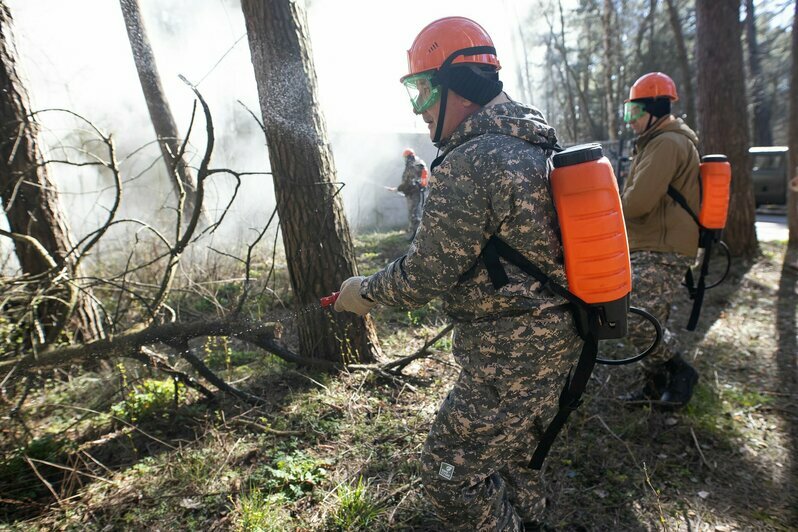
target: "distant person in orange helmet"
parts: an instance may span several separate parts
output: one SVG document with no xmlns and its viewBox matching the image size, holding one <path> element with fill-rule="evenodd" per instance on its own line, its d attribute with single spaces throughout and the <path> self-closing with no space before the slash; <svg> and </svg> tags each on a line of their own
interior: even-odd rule
<svg viewBox="0 0 798 532">
<path fill-rule="evenodd" d="M 428 171 L 425 162 L 415 154 L 414 150 L 410 148 L 406 148 L 403 153 L 405 167 L 402 176 L 402 181 L 396 190 L 404 194 L 407 204 L 409 224 L 408 227 L 408 239 L 412 240 L 416 233 L 422 217 L 424 204 L 426 197 L 428 182 Z"/>
<path fill-rule="evenodd" d="M 695 260 L 698 247 L 698 226 L 687 211 L 671 196 L 670 187 L 680 194 L 693 212 L 698 212 L 700 200 L 700 161 L 697 136 L 683 121 L 671 115 L 671 103 L 678 99 L 675 83 L 669 76 L 660 72 L 644 74 L 632 86 L 624 110 L 624 120 L 637 135 L 630 169 L 622 191 L 622 203 L 627 230 L 633 274 L 631 305 L 649 311 L 658 319 L 664 328 L 667 323 L 673 299 L 681 285 L 685 271 Z M 642 360 L 644 382 L 641 389 L 624 395 L 623 399 L 631 401 L 651 400 L 676 405 L 684 405 L 689 401 L 699 377 L 697 372 L 680 354 L 671 352 L 671 334 L 665 330 L 664 340 L 655 351 Z M 640 320 L 632 320 L 628 337 L 639 347 L 647 347 L 650 334 Z"/>
</svg>

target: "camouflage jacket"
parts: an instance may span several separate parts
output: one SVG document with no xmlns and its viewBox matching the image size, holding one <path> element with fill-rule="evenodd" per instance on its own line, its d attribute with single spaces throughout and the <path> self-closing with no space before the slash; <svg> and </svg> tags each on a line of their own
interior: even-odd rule
<svg viewBox="0 0 798 532">
<path fill-rule="evenodd" d="M 420 306 L 437 296 L 443 297 L 445 311 L 456 321 L 469 322 L 523 313 L 538 314 L 545 309 L 565 303 L 562 299 L 541 288 L 540 283 L 510 264 L 504 264 L 510 283 L 499 289 L 494 289 L 480 256 L 481 250 L 492 235 L 499 236 L 559 283 L 566 284 L 556 215 L 549 187 L 549 147 L 556 142 L 555 130 L 548 126 L 539 110 L 505 99 L 505 103 L 489 104 L 463 121 L 443 145 L 443 161 L 431 171 L 429 196 L 419 230 L 407 253 L 364 281 L 361 293 L 378 303 L 409 308 Z"/>
<path fill-rule="evenodd" d="M 398 191 L 403 193 L 406 196 L 418 195 L 421 191 L 421 176 L 426 164 L 418 157 L 414 155 L 412 158 L 408 157 L 406 158 L 405 167 L 402 177 L 402 182 L 397 188 Z"/>
</svg>

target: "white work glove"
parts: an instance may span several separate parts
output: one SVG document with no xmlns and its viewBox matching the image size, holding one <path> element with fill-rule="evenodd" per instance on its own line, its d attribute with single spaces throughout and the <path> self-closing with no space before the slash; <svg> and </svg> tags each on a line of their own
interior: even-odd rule
<svg viewBox="0 0 798 532">
<path fill-rule="evenodd" d="M 365 279 L 362 275 L 349 278 L 343 282 L 340 288 L 340 293 L 334 305 L 335 311 L 340 312 L 347 311 L 362 316 L 368 313 L 376 304 L 376 303 L 362 296 L 360 291 L 362 283 Z"/>
</svg>

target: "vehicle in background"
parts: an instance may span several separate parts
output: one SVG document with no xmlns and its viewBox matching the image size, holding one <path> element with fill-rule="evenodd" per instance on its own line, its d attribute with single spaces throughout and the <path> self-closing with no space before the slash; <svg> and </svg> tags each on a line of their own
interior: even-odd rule
<svg viewBox="0 0 798 532">
<path fill-rule="evenodd" d="M 786 205 L 787 192 L 790 176 L 788 170 L 789 163 L 788 158 L 788 146 L 764 146 L 762 147 L 752 147 L 748 150 L 752 160 L 752 181 L 756 206 L 765 205 Z"/>
</svg>

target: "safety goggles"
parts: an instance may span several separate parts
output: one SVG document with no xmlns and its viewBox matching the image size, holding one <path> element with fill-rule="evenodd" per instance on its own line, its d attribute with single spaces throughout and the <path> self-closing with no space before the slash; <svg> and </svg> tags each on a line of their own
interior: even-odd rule
<svg viewBox="0 0 798 532">
<path fill-rule="evenodd" d="M 406 77 L 402 82 L 408 92 L 415 113 L 419 114 L 430 108 L 439 100 L 440 96 L 441 86 L 433 84 L 432 79 L 435 71 L 428 71 Z"/>
<path fill-rule="evenodd" d="M 634 121 L 638 119 L 646 113 L 645 108 L 643 104 L 639 102 L 631 101 L 624 104 L 624 114 L 623 119 L 625 123 L 629 123 Z"/>
</svg>

